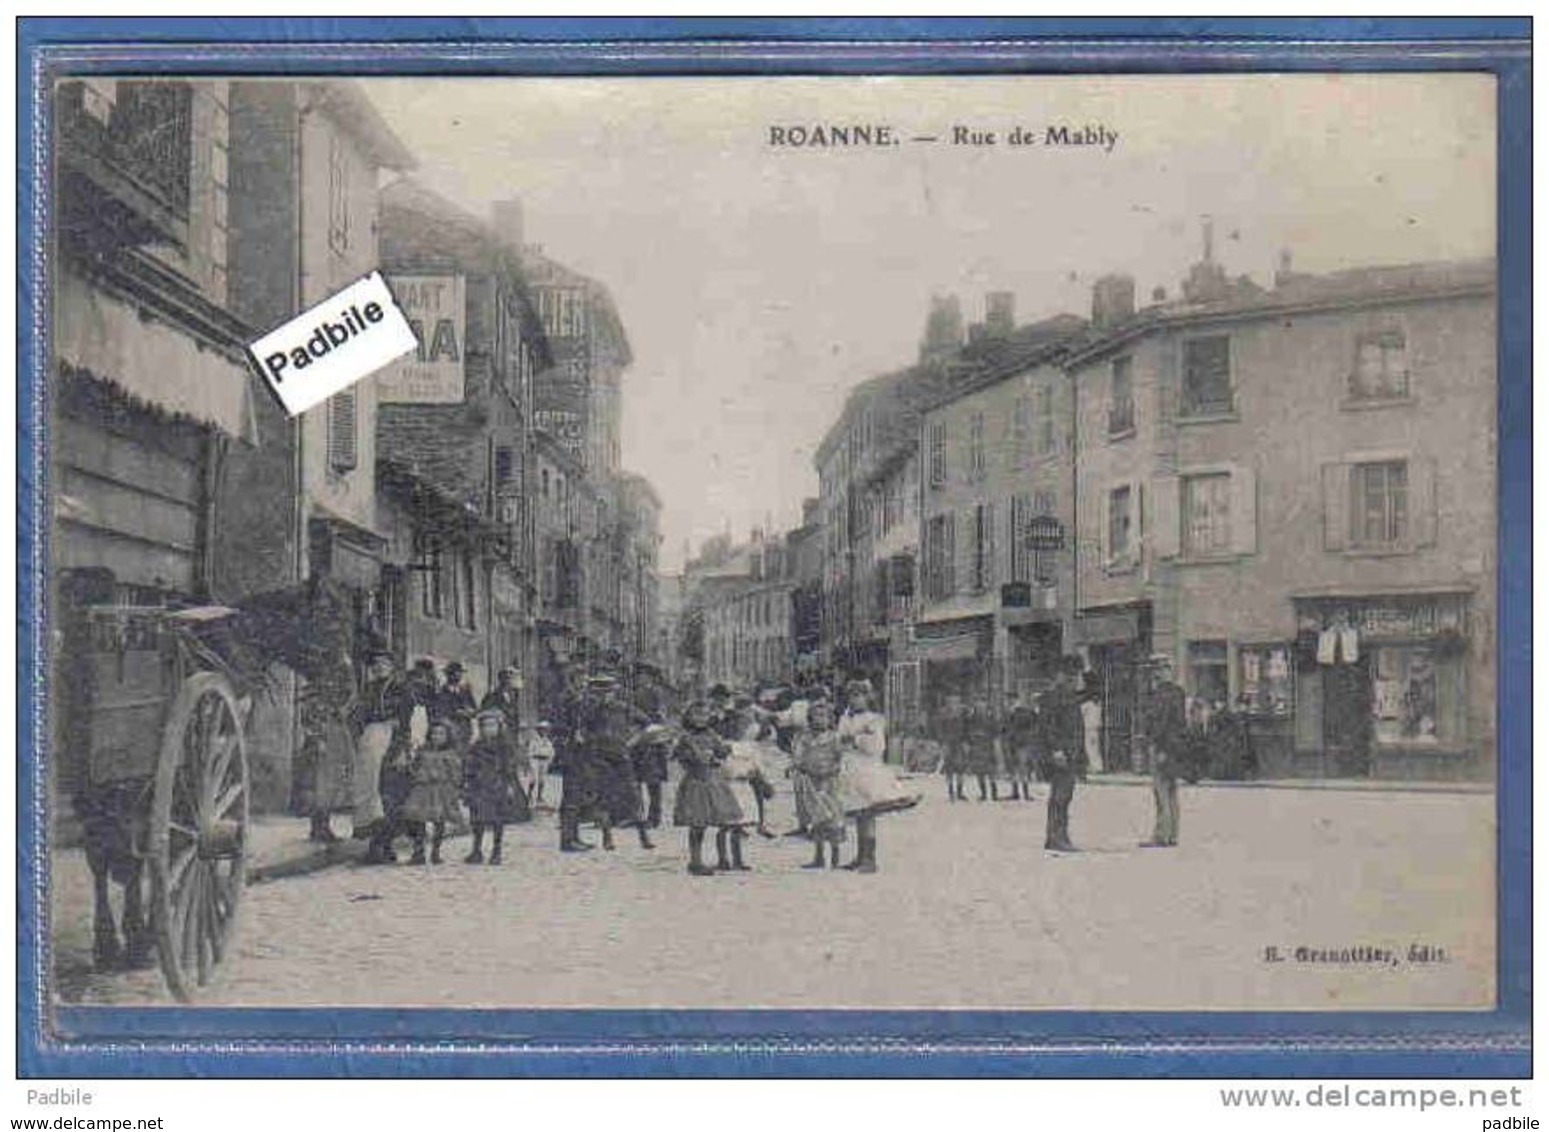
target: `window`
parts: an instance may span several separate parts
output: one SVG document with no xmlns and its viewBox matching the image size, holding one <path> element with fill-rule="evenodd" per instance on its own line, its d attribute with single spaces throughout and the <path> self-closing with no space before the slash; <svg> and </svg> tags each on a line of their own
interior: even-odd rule
<svg viewBox="0 0 1549 1132">
<path fill-rule="evenodd" d="M 1251 715 L 1290 718 L 1294 709 L 1294 674 L 1290 647 L 1285 644 L 1243 645 L 1238 648 L 1239 704 Z"/>
<path fill-rule="evenodd" d="M 1109 495 L 1108 536 L 1109 562 L 1118 562 L 1128 559 L 1133 551 L 1132 539 L 1133 513 L 1132 487 L 1125 485 L 1112 490 Z"/>
<path fill-rule="evenodd" d="M 1355 465 L 1351 479 L 1351 541 L 1357 547 L 1380 547 L 1399 546 L 1407 543 L 1409 536 L 1409 491 L 1407 463 L 1402 461 L 1385 462 Z"/>
<path fill-rule="evenodd" d="M 981 481 L 985 478 L 985 427 L 984 414 L 976 411 L 970 419 L 969 480 L 976 482 Z"/>
<path fill-rule="evenodd" d="M 350 471 L 358 467 L 358 424 L 357 391 L 351 387 L 336 394 L 328 401 L 327 455 L 329 467 L 338 472 Z"/>
<path fill-rule="evenodd" d="M 541 490 L 542 497 L 546 499 L 550 496 L 550 472 L 548 468 L 543 468 L 540 476 Z"/>
<path fill-rule="evenodd" d="M 494 455 L 494 477 L 497 489 L 509 487 L 514 478 L 514 468 L 513 451 L 510 446 L 497 446 Z"/>
<path fill-rule="evenodd" d="M 1133 431 L 1135 426 L 1132 374 L 1132 358 L 1122 357 L 1112 361 L 1111 372 L 1108 429 L 1110 435 L 1124 434 Z"/>
<path fill-rule="evenodd" d="M 1230 371 L 1230 342 L 1226 335 L 1186 340 L 1183 345 L 1183 368 L 1182 413 L 1186 416 L 1224 414 L 1232 412 L 1234 408 Z"/>
<path fill-rule="evenodd" d="M 1031 407 L 1028 397 L 1024 395 L 1018 395 L 1015 399 L 1012 424 L 1013 437 L 1019 447 L 1027 441 L 1031 430 Z"/>
<path fill-rule="evenodd" d="M 934 517 L 930 520 L 926 533 L 926 579 L 927 597 L 932 600 L 944 600 L 955 592 L 954 562 L 955 558 L 954 516 L 949 514 Z"/>
<path fill-rule="evenodd" d="M 422 557 L 425 569 L 421 572 L 422 584 L 422 611 L 425 617 L 435 619 L 445 617 L 446 584 L 444 574 L 444 556 L 440 543 L 432 542 L 425 546 Z"/>
<path fill-rule="evenodd" d="M 1228 647 L 1226 641 L 1193 641 L 1188 644 L 1188 672 L 1189 690 L 1192 695 L 1208 704 L 1225 704 L 1229 702 Z"/>
<path fill-rule="evenodd" d="M 1434 649 L 1429 645 L 1376 648 L 1372 709 L 1375 740 L 1380 743 L 1434 743 L 1443 737 L 1451 715 L 1439 701 L 1438 664 Z"/>
<path fill-rule="evenodd" d="M 343 140 L 337 132 L 330 134 L 328 167 L 329 183 L 328 239 L 330 248 L 337 252 L 347 252 L 350 246 L 350 218 L 349 195 L 350 191 L 348 157 Z"/>
<path fill-rule="evenodd" d="M 930 423 L 928 430 L 929 466 L 929 482 L 932 487 L 941 487 L 946 482 L 946 431 L 944 422 Z"/>
<path fill-rule="evenodd" d="M 1354 400 L 1387 400 L 1408 398 L 1409 380 L 1406 342 L 1403 331 L 1391 331 L 1363 334 L 1357 340 L 1355 366 L 1350 378 L 1349 395 Z"/>
<path fill-rule="evenodd" d="M 192 87 L 184 81 L 120 81 L 116 86 L 109 114 L 109 142 L 113 158 L 137 180 L 181 216 L 187 216 L 190 198 L 192 167 Z"/>
<path fill-rule="evenodd" d="M 450 555 L 448 595 L 454 624 L 461 629 L 471 630 L 476 629 L 476 565 L 473 555 L 464 549 L 454 549 Z"/>
<path fill-rule="evenodd" d="M 990 586 L 993 573 L 992 545 L 993 541 L 993 508 L 989 505 L 980 504 L 974 507 L 972 524 L 973 532 L 972 587 L 975 592 L 982 592 Z"/>
<path fill-rule="evenodd" d="M 1053 452 L 1056 446 L 1056 435 L 1053 402 L 1053 389 L 1046 385 L 1039 388 L 1036 393 L 1038 437 L 1037 449 L 1040 455 L 1047 455 Z"/>
<path fill-rule="evenodd" d="M 1229 474 L 1219 473 L 1184 477 L 1183 483 L 1182 545 L 1185 555 L 1204 556 L 1223 554 L 1231 551 L 1231 478 Z"/>
<path fill-rule="evenodd" d="M 1008 502 L 1009 524 L 1009 556 L 1008 569 L 1009 581 L 1016 583 L 1030 582 L 1031 563 L 1028 542 L 1028 522 L 1032 508 L 1026 496 L 1011 496 Z"/>
</svg>

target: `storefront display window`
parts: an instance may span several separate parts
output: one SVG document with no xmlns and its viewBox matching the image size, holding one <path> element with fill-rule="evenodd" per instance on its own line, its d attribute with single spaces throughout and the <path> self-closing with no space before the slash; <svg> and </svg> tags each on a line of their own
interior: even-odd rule
<svg viewBox="0 0 1549 1132">
<path fill-rule="evenodd" d="M 1208 704 L 1226 704 L 1229 699 L 1227 645 L 1226 641 L 1195 641 L 1188 644 L 1189 682 L 1189 691 L 1196 698 Z"/>
<path fill-rule="evenodd" d="M 1287 644 L 1239 645 L 1239 697 L 1248 714 L 1286 718 L 1293 713 L 1295 702 L 1291 646 Z"/>
<path fill-rule="evenodd" d="M 1376 649 L 1372 707 L 1375 737 L 1379 743 L 1429 743 L 1438 741 L 1440 722 L 1436 657 L 1430 645 L 1386 646 Z"/>
</svg>

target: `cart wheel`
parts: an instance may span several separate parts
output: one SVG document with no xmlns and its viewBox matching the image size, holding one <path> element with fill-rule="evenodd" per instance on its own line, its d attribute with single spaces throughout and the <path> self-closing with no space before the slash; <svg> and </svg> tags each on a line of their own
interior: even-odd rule
<svg viewBox="0 0 1549 1132">
<path fill-rule="evenodd" d="M 229 949 L 246 877 L 249 811 L 249 782 L 242 714 L 228 679 L 215 672 L 198 672 L 187 679 L 179 690 L 164 727 L 152 801 L 148 852 L 152 883 L 152 921 L 163 974 L 170 992 L 186 1003 L 208 982 Z"/>
</svg>

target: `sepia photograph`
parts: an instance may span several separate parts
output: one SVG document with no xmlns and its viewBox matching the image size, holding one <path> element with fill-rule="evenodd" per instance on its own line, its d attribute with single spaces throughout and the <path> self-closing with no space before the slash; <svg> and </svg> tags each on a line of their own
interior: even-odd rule
<svg viewBox="0 0 1549 1132">
<path fill-rule="evenodd" d="M 45 1007 L 574 1010 L 1491 1012 L 1497 1006 L 1498 555 L 1497 81 L 1486 72 L 700 77 L 277 77 L 203 72 L 62 74 L 51 83 L 43 501 L 46 702 L 35 765 L 46 792 L 39 954 Z"/>
</svg>

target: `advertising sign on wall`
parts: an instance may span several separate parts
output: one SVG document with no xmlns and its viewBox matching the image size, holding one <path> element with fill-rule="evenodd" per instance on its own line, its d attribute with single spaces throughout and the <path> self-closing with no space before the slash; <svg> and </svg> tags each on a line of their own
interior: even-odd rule
<svg viewBox="0 0 1549 1132">
<path fill-rule="evenodd" d="M 445 404 L 462 402 L 464 395 L 464 368 L 466 291 L 464 278 L 456 275 L 390 275 L 387 281 L 418 342 L 415 351 L 381 370 L 376 377 L 378 398 L 383 403 Z"/>
</svg>

